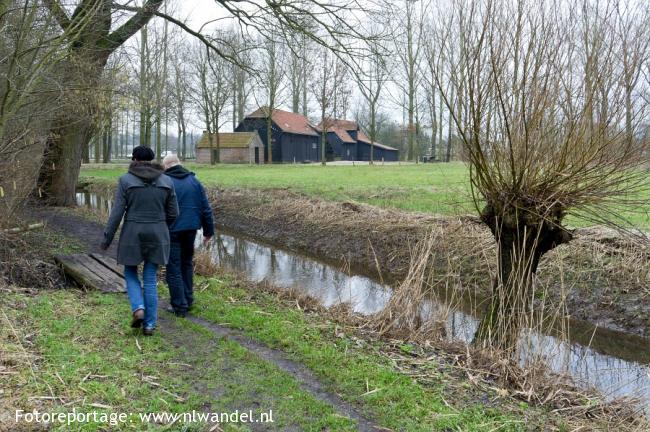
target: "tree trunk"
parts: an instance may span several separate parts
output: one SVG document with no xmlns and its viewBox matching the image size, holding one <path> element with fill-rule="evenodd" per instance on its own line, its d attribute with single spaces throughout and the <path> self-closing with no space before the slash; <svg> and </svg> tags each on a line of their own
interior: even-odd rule
<svg viewBox="0 0 650 432">
<path fill-rule="evenodd" d="M 374 164 L 374 144 L 376 140 L 376 109 L 374 101 L 371 101 L 370 108 L 370 139 L 371 143 L 370 148 L 370 153 L 369 164 L 372 165 Z"/>
<path fill-rule="evenodd" d="M 443 117 L 443 98 L 441 94 L 439 98 L 438 127 L 438 146 L 442 146 L 443 131 L 442 127 Z M 440 153 L 442 156 L 442 148 L 440 148 Z M 439 158 L 442 159 L 442 157 Z"/>
<path fill-rule="evenodd" d="M 448 130 L 446 148 L 445 162 L 450 162 L 451 156 L 451 149 L 452 129 L 453 121 L 451 108 L 449 109 L 448 118 Z"/>
<path fill-rule="evenodd" d="M 183 159 L 181 160 L 185 161 L 187 157 L 186 137 L 186 132 L 184 120 L 181 124 L 182 129 L 181 134 L 182 132 L 182 155 Z"/>
<path fill-rule="evenodd" d="M 111 159 L 112 143 L 113 128 L 112 121 L 112 115 L 109 114 L 108 123 L 104 130 L 102 163 L 109 163 Z"/>
<path fill-rule="evenodd" d="M 272 108 L 269 108 L 269 112 L 267 114 L 266 124 L 267 128 L 267 140 L 268 154 L 267 161 L 270 165 L 273 161 L 273 157 L 272 154 L 273 146 L 272 123 Z"/>
<path fill-rule="evenodd" d="M 59 206 L 72 206 L 76 205 L 75 193 L 81 162 L 83 149 L 88 143 L 90 138 L 94 133 L 91 119 L 77 119 L 76 123 L 64 116 L 58 120 L 59 127 L 53 129 L 47 142 L 44 160 L 39 176 L 39 182 L 43 196 L 48 204 Z"/>
<path fill-rule="evenodd" d="M 98 164 L 101 160 L 103 140 L 103 136 L 93 136 L 92 139 L 94 150 L 94 163 Z"/>
<path fill-rule="evenodd" d="M 90 163 L 90 143 L 88 142 L 87 141 L 84 145 L 82 161 L 84 163 Z"/>
<path fill-rule="evenodd" d="M 156 146 L 155 144 L 156 162 L 160 162 L 161 158 L 162 148 L 162 140 L 161 117 L 161 109 L 159 104 L 157 109 L 156 130 Z"/>
<path fill-rule="evenodd" d="M 151 144 L 147 139 L 148 135 L 149 111 L 148 106 L 147 85 L 147 27 L 143 26 L 141 33 L 140 56 L 140 127 L 140 146 L 148 146 Z"/>
<path fill-rule="evenodd" d="M 488 309 L 480 323 L 474 338 L 475 344 L 496 349 L 514 355 L 520 330 L 532 324 L 530 310 L 534 293 L 534 279 L 541 257 L 547 252 L 558 246 L 571 240 L 572 234 L 560 226 L 564 213 L 559 209 L 546 220 L 531 224 L 530 214 L 535 214 L 533 209 L 526 211 L 513 206 L 498 215 L 490 204 L 482 211 L 481 219 L 491 230 L 498 246 L 497 256 L 498 262 L 497 272 Z"/>
<path fill-rule="evenodd" d="M 430 104 L 431 109 L 430 113 L 431 119 L 432 124 L 431 125 L 432 132 L 431 133 L 431 149 L 430 154 L 431 160 L 436 160 L 436 143 L 437 127 L 438 127 L 437 123 L 435 110 L 436 106 L 435 95 L 435 89 L 432 88 L 431 91 L 431 106 Z"/>
</svg>

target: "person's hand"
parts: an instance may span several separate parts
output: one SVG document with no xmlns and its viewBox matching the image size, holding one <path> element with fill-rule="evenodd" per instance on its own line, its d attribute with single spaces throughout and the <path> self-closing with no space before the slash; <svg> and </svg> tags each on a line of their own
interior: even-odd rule
<svg viewBox="0 0 650 432">
<path fill-rule="evenodd" d="M 205 236 L 203 239 L 203 244 L 206 245 L 212 240 L 212 236 Z"/>
</svg>

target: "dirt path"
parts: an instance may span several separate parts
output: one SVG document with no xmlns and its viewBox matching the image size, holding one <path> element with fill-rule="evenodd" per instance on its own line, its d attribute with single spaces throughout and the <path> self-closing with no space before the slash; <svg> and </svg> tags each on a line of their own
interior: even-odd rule
<svg viewBox="0 0 650 432">
<path fill-rule="evenodd" d="M 326 385 L 319 381 L 311 371 L 303 365 L 292 360 L 284 352 L 270 348 L 252 340 L 241 333 L 230 328 L 218 325 L 194 316 L 188 316 L 190 321 L 199 325 L 213 334 L 216 338 L 224 338 L 235 342 L 261 359 L 272 364 L 292 377 L 299 385 L 301 389 L 311 394 L 314 398 L 331 406 L 340 415 L 355 420 L 359 431 L 373 431 L 386 430 L 369 420 L 354 407 L 335 394 L 326 390 Z M 32 213 L 46 223 L 49 228 L 75 239 L 87 247 L 87 252 L 100 252 L 99 247 L 103 230 L 102 225 L 77 216 L 63 213 L 54 209 L 38 209 Z M 199 350 L 211 350 L 211 347 L 196 347 L 192 345 L 192 336 L 187 334 L 187 329 L 181 329 L 175 322 L 175 318 L 163 311 L 168 303 L 160 300 L 159 326 L 162 337 L 169 338 L 176 346 L 183 345 L 190 353 Z M 117 242 L 113 242 L 107 254 L 115 255 Z M 257 424 L 255 430 L 269 430 Z M 197 387 L 203 387 L 199 382 Z"/>
</svg>

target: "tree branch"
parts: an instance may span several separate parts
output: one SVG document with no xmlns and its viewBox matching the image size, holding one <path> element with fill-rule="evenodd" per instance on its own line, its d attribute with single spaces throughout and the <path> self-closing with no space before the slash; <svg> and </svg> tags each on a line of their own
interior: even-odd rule
<svg viewBox="0 0 650 432">
<path fill-rule="evenodd" d="M 62 29 L 65 30 L 70 26 L 70 19 L 67 13 L 61 5 L 58 0 L 43 0 L 44 4 L 56 20 Z"/>
<path fill-rule="evenodd" d="M 206 47 L 214 51 L 217 55 L 242 68 L 248 71 L 253 71 L 250 67 L 244 64 L 234 56 L 226 52 L 215 45 L 202 34 L 192 29 L 183 22 L 169 15 L 154 9 L 151 14 L 164 19 L 170 22 L 201 41 Z M 121 5 L 114 3 L 113 7 L 117 9 L 134 12 L 141 12 L 143 8 Z"/>
<path fill-rule="evenodd" d="M 111 52 L 120 46 L 144 26 L 156 13 L 158 9 L 162 4 L 164 0 L 147 0 L 145 4 L 140 8 L 123 6 L 114 2 L 113 7 L 117 9 L 136 11 L 136 14 L 120 27 L 114 31 L 100 43 L 102 48 Z"/>
</svg>

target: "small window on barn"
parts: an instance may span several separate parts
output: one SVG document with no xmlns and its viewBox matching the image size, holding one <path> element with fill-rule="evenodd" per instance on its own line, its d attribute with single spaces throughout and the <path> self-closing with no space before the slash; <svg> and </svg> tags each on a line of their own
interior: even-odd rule
<svg viewBox="0 0 650 432">
<path fill-rule="evenodd" d="M 350 149 L 347 149 L 347 156 L 350 156 Z"/>
<path fill-rule="evenodd" d="M 317 149 L 317 143 L 313 142 L 315 143 L 312 143 L 312 147 L 313 149 Z"/>
</svg>

